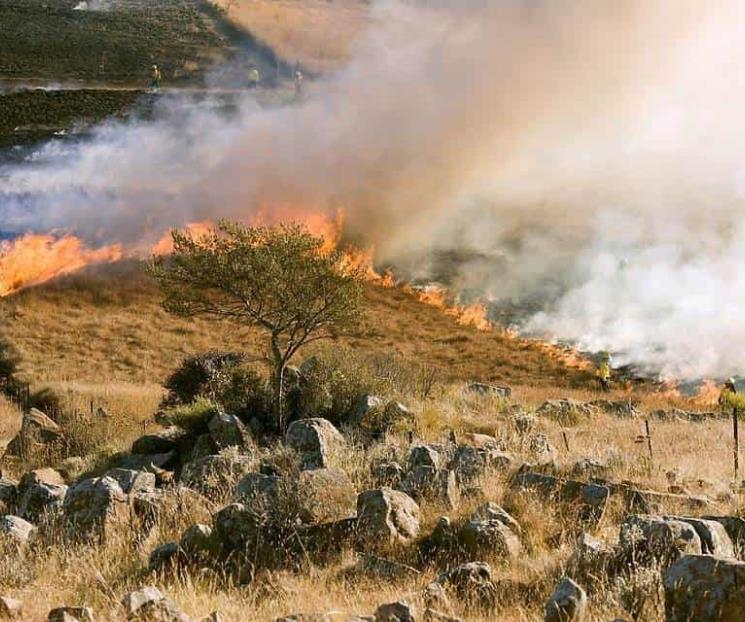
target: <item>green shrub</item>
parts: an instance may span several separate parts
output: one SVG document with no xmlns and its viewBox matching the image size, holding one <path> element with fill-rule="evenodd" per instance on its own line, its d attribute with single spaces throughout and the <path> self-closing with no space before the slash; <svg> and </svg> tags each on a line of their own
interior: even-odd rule
<svg viewBox="0 0 745 622">
<path fill-rule="evenodd" d="M 234 352 L 209 351 L 186 358 L 176 370 L 165 380 L 164 387 L 169 391 L 162 406 L 170 406 L 190 404 L 199 396 L 215 399 L 218 395 L 222 393 L 231 382 L 234 370 L 243 363 L 244 359 L 242 354 Z"/>
<path fill-rule="evenodd" d="M 164 424 L 178 426 L 194 434 L 202 434 L 207 432 L 207 427 L 210 419 L 219 409 L 218 405 L 210 399 L 199 396 L 191 404 L 173 406 L 162 411 L 158 416 L 158 421 Z"/>
</svg>

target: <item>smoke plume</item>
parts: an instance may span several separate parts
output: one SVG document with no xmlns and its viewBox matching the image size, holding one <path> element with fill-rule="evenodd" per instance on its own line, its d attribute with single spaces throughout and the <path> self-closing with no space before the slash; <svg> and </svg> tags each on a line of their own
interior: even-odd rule
<svg viewBox="0 0 745 622">
<path fill-rule="evenodd" d="M 36 153 L 33 162 L 0 173 L 0 229 L 44 231 L 61 228 L 97 244 L 116 242 L 131 245 L 159 237 L 168 227 L 221 217 L 248 218 L 258 213 L 276 217 L 345 209 L 345 234 L 375 246 L 377 261 L 394 265 L 413 277 L 431 278 L 445 271 L 456 286 L 501 308 L 517 309 L 522 330 L 574 341 L 582 347 L 614 349 L 620 362 L 634 362 L 656 372 L 684 377 L 719 376 L 744 370 L 745 329 L 739 322 L 745 308 L 744 246 L 745 148 L 745 7 L 738 0 L 552 0 L 509 0 L 465 3 L 454 0 L 425 5 L 386 1 L 373 5 L 370 28 L 343 70 L 312 85 L 303 104 L 261 109 L 249 95 L 230 118 L 206 108 L 187 109 L 165 96 L 160 121 L 103 125 L 91 139 L 64 148 L 52 144 Z"/>
</svg>

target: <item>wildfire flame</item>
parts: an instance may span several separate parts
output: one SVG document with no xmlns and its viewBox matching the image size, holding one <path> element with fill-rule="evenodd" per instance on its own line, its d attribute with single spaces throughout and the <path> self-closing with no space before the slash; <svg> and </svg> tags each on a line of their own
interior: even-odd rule
<svg viewBox="0 0 745 622">
<path fill-rule="evenodd" d="M 454 317 L 459 325 L 472 326 L 482 331 L 488 331 L 493 330 L 494 326 L 487 316 L 487 309 L 483 304 L 479 302 L 466 306 L 455 304 L 451 304 L 448 299 L 448 293 L 443 287 L 435 284 L 431 284 L 419 290 L 417 294 L 419 301 L 423 303 L 440 309 L 446 314 Z"/>
<path fill-rule="evenodd" d="M 8 295 L 24 287 L 40 283 L 77 270 L 89 264 L 113 262 L 124 257 L 121 245 L 111 245 L 96 249 L 90 249 L 78 238 L 68 235 L 59 237 L 49 234 L 27 234 L 14 240 L 0 243 L 0 297 Z"/>
</svg>

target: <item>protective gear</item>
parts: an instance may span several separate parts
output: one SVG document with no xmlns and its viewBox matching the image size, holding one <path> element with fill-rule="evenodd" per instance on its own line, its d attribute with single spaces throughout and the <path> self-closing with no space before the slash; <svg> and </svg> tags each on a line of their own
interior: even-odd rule
<svg viewBox="0 0 745 622">
<path fill-rule="evenodd" d="M 260 79 L 260 75 L 258 69 L 255 67 L 251 67 L 247 73 L 249 87 L 255 87 L 259 85 Z"/>
<path fill-rule="evenodd" d="M 611 356 L 609 352 L 605 351 L 601 353 L 600 360 L 597 370 L 597 377 L 603 391 L 608 392 L 610 389 L 610 383 L 612 370 L 611 369 Z"/>
<path fill-rule="evenodd" d="M 162 78 L 161 73 L 159 68 L 156 64 L 152 64 L 152 78 L 151 87 L 155 92 L 160 88 L 161 78 Z"/>
<path fill-rule="evenodd" d="M 737 395 L 737 391 L 734 378 L 728 378 L 725 382 L 720 394 L 718 402 L 721 407 L 734 407 L 735 398 Z"/>
</svg>

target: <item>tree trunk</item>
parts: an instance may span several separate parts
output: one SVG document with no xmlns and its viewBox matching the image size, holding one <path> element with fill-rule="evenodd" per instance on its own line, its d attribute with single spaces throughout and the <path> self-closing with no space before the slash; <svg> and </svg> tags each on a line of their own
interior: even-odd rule
<svg viewBox="0 0 745 622">
<path fill-rule="evenodd" d="M 286 365 L 279 346 L 279 337 L 273 334 L 272 339 L 272 351 L 274 359 L 273 382 L 273 408 L 279 432 L 283 435 L 286 429 L 284 395 L 284 374 Z"/>
</svg>

